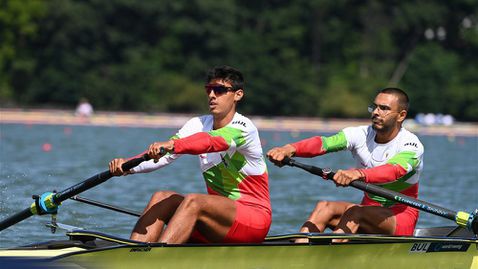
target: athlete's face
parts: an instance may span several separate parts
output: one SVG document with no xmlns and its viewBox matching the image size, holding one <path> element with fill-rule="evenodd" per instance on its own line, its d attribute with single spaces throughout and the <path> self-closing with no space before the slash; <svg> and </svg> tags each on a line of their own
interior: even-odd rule
<svg viewBox="0 0 478 269">
<path fill-rule="evenodd" d="M 387 132 L 395 128 L 399 128 L 401 123 L 405 119 L 407 111 L 400 109 L 399 102 L 398 98 L 394 95 L 390 94 L 381 93 L 376 96 L 373 104 L 369 105 L 369 110 L 371 114 L 372 126 L 376 131 L 380 131 Z"/>
<path fill-rule="evenodd" d="M 209 111 L 216 116 L 224 116 L 229 114 L 235 112 L 235 107 L 237 102 L 242 99 L 243 93 L 243 89 L 234 90 L 230 82 L 219 79 L 212 79 L 206 86 L 206 93 L 208 96 Z"/>
</svg>

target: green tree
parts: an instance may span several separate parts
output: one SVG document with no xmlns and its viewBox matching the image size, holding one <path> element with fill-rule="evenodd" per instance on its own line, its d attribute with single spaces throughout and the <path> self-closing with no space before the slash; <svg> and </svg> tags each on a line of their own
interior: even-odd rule
<svg viewBox="0 0 478 269">
<path fill-rule="evenodd" d="M 300 0 L 296 1 L 274 0 L 237 1 L 187 0 L 168 1 L 86 0 L 13 1 L 3 1 L 0 13 L 0 97 L 3 104 L 8 98 L 20 105 L 73 107 L 81 96 L 88 98 L 97 109 L 171 112 L 205 112 L 203 87 L 206 70 L 212 66 L 227 64 L 243 70 L 246 80 L 246 102 L 241 103 L 241 111 L 248 114 L 269 115 L 342 117 L 367 117 L 366 106 L 378 88 L 397 85 L 406 89 L 412 98 L 412 114 L 419 112 L 434 112 L 451 113 L 459 119 L 478 120 L 477 107 L 478 9 L 476 0 L 441 1 L 437 0 L 415 1 L 410 0 L 392 1 Z"/>
<path fill-rule="evenodd" d="M 30 45 L 31 40 L 37 36 L 38 32 L 38 20 L 46 14 L 46 8 L 44 3 L 40 1 L 30 0 L 20 1 L 22 0 L 2 0 L 0 3 L 0 104 L 6 104 L 10 102 L 14 99 L 15 95 L 14 91 L 25 87 L 25 83 L 31 74 L 36 65 L 36 61 L 32 54 L 34 49 Z"/>
</svg>

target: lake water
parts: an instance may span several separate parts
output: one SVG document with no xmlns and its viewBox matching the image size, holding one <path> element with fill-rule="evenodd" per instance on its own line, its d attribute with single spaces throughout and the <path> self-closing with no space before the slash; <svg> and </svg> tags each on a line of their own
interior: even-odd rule
<svg viewBox="0 0 478 269">
<path fill-rule="evenodd" d="M 27 208 L 32 202 L 31 195 L 54 190 L 61 191 L 107 169 L 108 161 L 115 157 L 129 157 L 145 150 L 151 142 L 164 140 L 175 133 L 175 129 L 155 129 L 108 127 L 27 125 L 19 124 L 0 124 L 0 220 Z M 454 210 L 472 211 L 478 207 L 478 137 L 420 136 L 425 147 L 424 168 L 420 188 L 420 199 Z M 359 202 L 363 192 L 352 188 L 337 188 L 332 184 L 297 168 L 287 167 L 279 168 L 268 163 L 270 188 L 273 210 L 273 222 L 269 235 L 296 232 L 319 199 L 343 200 Z M 155 190 L 172 190 L 183 193 L 205 192 L 205 187 L 200 173 L 196 156 L 183 156 L 170 166 L 149 174 L 138 174 L 125 177 L 116 177 L 81 194 L 85 197 L 141 212 Z M 131 229 L 136 221 L 135 217 L 88 205 L 67 199 L 59 209 L 58 222 L 128 238 Z M 49 216 L 32 216 L 0 233 L 0 247 L 14 246 L 37 242 L 63 238 L 62 230 L 53 235 L 44 225 L 49 220 Z M 349 152 L 340 152 L 310 159 L 301 159 L 306 163 L 334 169 L 351 168 L 354 162 Z M 322 133 L 275 132 L 264 131 L 260 133 L 266 151 L 270 148 Z M 453 225 L 452 221 L 423 212 L 420 216 L 418 227 L 444 226 Z"/>
</svg>

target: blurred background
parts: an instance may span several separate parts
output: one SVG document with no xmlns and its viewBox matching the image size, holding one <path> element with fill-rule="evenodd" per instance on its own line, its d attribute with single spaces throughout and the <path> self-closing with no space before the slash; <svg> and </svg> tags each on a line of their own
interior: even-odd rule
<svg viewBox="0 0 478 269">
<path fill-rule="evenodd" d="M 213 1 L 209 0 L 142 1 L 126 0 L 48 0 L 0 0 L 0 106 L 4 108 L 20 107 L 73 109 L 81 98 L 86 98 L 96 110 L 122 111 L 200 113 L 207 112 L 203 89 L 205 73 L 211 66 L 228 64 L 244 72 L 246 83 L 246 101 L 241 104 L 240 111 L 247 115 L 359 118 L 368 116 L 366 108 L 378 89 L 387 86 L 399 86 L 408 92 L 412 101 L 410 115 L 414 117 L 420 113 L 449 114 L 459 121 L 478 121 L 478 0 L 379 1 L 307 0 L 286 1 L 274 0 Z"/>
</svg>

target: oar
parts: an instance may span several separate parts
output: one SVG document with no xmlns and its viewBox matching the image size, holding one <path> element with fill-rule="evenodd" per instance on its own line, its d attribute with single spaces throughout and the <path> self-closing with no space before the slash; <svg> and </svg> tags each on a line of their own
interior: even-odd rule
<svg viewBox="0 0 478 269">
<path fill-rule="evenodd" d="M 140 217 L 141 213 L 139 212 L 124 208 L 119 207 L 101 202 L 90 199 L 76 195 L 72 197 L 69 199 L 81 202 L 103 208 L 122 213 L 128 214 L 133 216 Z"/>
<path fill-rule="evenodd" d="M 376 185 L 357 180 L 351 182 L 350 186 L 372 194 L 410 206 L 429 213 L 449 219 L 456 222 L 457 225 L 468 229 L 475 234 L 478 234 L 478 209 L 474 213 L 470 213 L 462 211 L 458 211 L 458 212 L 407 196 L 397 192 L 385 189 Z M 311 173 L 327 179 L 334 179 L 332 178 L 336 174 L 329 169 L 324 169 L 314 166 L 301 163 L 293 159 L 286 158 L 281 162 L 284 164 L 300 168 Z"/>
<path fill-rule="evenodd" d="M 41 197 L 37 196 L 33 196 L 35 202 L 29 207 L 11 216 L 0 222 L 0 231 L 1 231 L 33 215 L 38 214 L 38 215 L 56 213 L 57 209 L 61 202 L 72 197 L 73 196 L 92 188 L 110 179 L 113 175 L 108 170 L 91 177 L 82 182 L 72 186 L 60 192 L 56 193 L 47 192 L 41 195 Z M 141 157 L 132 159 L 122 165 L 122 169 L 125 171 L 129 170 L 138 165 L 144 161 L 150 160 L 150 157 L 146 153 Z"/>
</svg>

